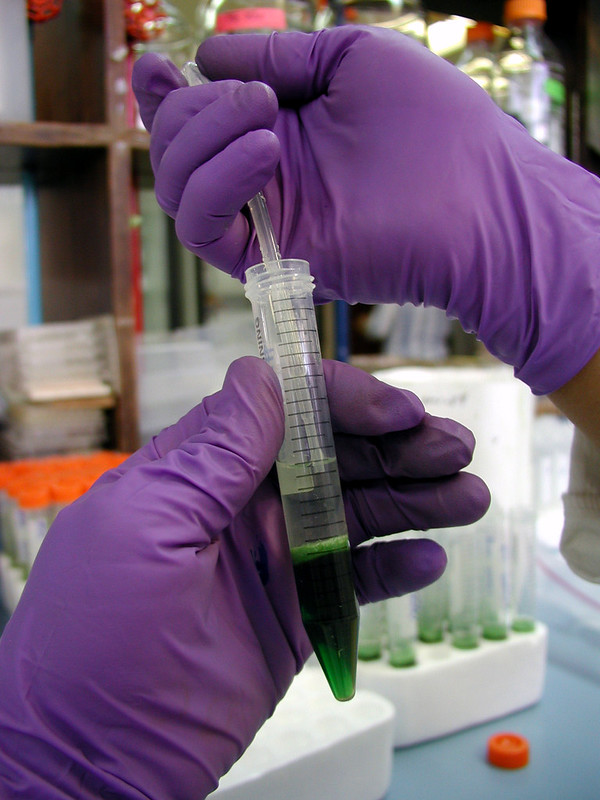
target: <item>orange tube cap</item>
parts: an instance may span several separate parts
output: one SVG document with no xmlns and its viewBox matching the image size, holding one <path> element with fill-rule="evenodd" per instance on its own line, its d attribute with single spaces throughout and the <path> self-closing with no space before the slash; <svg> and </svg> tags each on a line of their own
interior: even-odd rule
<svg viewBox="0 0 600 800">
<path fill-rule="evenodd" d="M 545 0 L 507 0 L 504 6 L 504 18 L 505 24 L 509 25 L 514 22 L 527 19 L 536 19 L 546 21 L 547 17 L 547 9 Z"/>
<path fill-rule="evenodd" d="M 487 753 L 489 763 L 497 767 L 508 769 L 516 769 L 521 768 L 527 765 L 529 761 L 529 743 L 527 739 L 521 735 L 509 732 L 502 732 L 489 737 Z"/>
</svg>

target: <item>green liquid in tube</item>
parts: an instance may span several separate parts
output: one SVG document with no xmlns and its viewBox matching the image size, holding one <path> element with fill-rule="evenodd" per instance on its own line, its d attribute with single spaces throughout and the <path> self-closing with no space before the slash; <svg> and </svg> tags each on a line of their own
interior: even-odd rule
<svg viewBox="0 0 600 800">
<path fill-rule="evenodd" d="M 343 536 L 308 543 L 291 549 L 292 560 L 303 623 L 318 660 L 336 699 L 342 701 L 351 699 L 355 695 L 358 652 L 359 611 L 355 594 L 350 550 L 347 538 Z"/>
<path fill-rule="evenodd" d="M 479 639 L 476 634 L 464 633 L 454 634 L 452 638 L 452 646 L 461 650 L 470 649 L 476 649 L 479 645 Z"/>
<path fill-rule="evenodd" d="M 504 603 L 502 599 L 494 601 L 492 596 L 483 599 L 480 605 L 480 624 L 482 637 L 487 640 L 496 641 L 500 641 L 508 638 L 508 625 L 504 611 Z M 498 561 L 500 564 L 500 557 Z"/>
<path fill-rule="evenodd" d="M 408 643 L 402 647 L 398 646 L 390 649 L 389 658 L 389 665 L 396 668 L 403 668 L 415 666 L 417 662 L 415 651 L 411 644 Z"/>
<path fill-rule="evenodd" d="M 522 617 L 524 618 L 516 618 L 513 622 L 511 626 L 513 631 L 517 633 L 529 633 L 534 631 L 536 627 L 535 620 L 531 618 Z"/>
<path fill-rule="evenodd" d="M 376 660 L 380 658 L 382 654 L 381 646 L 373 644 L 368 644 L 366 645 L 360 645 L 358 651 L 358 659 L 365 661 L 369 661 Z"/>
<path fill-rule="evenodd" d="M 507 638 L 508 634 L 507 626 L 501 622 L 485 622 L 482 627 L 482 635 L 484 639 L 495 641 L 503 640 Z"/>
<path fill-rule="evenodd" d="M 429 626 L 423 625 L 419 625 L 418 632 L 418 637 L 421 642 L 428 644 L 433 644 L 441 642 L 444 640 L 444 631 L 442 625 L 433 625 Z"/>
</svg>

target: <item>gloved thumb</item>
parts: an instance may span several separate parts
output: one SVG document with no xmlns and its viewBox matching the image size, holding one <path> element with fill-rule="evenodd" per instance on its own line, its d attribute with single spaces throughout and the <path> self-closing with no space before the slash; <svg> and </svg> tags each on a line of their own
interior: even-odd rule
<svg viewBox="0 0 600 800">
<path fill-rule="evenodd" d="M 177 536 L 177 545 L 198 544 L 198 531 L 203 530 L 212 540 L 231 522 L 248 503 L 273 466 L 284 436 L 283 400 L 277 377 L 271 368 L 259 358 L 248 356 L 233 362 L 229 368 L 220 391 L 208 397 L 173 426 L 165 430 L 123 465 L 116 480 L 99 482 L 96 501 L 103 505 L 102 486 L 111 483 L 111 507 L 127 506 L 129 514 L 147 516 L 147 509 L 153 510 L 148 523 L 154 530 L 156 539 Z M 94 502 L 94 486 L 88 500 Z"/>
<path fill-rule="evenodd" d="M 336 39 L 331 37 L 333 29 L 311 34 L 293 32 L 266 34 L 240 34 L 207 38 L 199 47 L 196 56 L 196 61 L 201 71 L 212 80 L 235 78 L 244 81 L 262 81 L 274 90 L 281 105 L 286 103 L 303 104 L 324 93 L 338 65 L 339 55 L 339 44 L 345 46 L 353 41 L 351 34 L 338 29 L 337 46 L 333 49 L 330 44 L 336 44 Z"/>
<path fill-rule="evenodd" d="M 177 463 L 177 479 L 198 487 L 204 496 L 201 505 L 206 526 L 218 530 L 228 525 L 251 498 L 273 466 L 284 437 L 283 402 L 279 383 L 273 370 L 259 358 L 247 356 L 230 364 L 221 390 L 205 399 L 202 404 L 205 415 L 201 431 L 192 434 L 176 449 L 171 451 L 163 461 Z"/>
<path fill-rule="evenodd" d="M 187 86 L 187 82 L 176 66 L 164 56 L 154 53 L 145 53 L 134 65 L 132 76 L 132 86 L 139 108 L 141 118 L 146 130 L 151 130 L 155 114 L 163 99 L 173 90 Z"/>
</svg>

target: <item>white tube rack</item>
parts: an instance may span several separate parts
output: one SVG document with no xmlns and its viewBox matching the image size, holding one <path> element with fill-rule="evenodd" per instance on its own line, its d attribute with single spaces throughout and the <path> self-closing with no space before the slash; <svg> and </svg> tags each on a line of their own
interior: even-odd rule
<svg viewBox="0 0 600 800">
<path fill-rule="evenodd" d="M 512 633 L 503 641 L 482 641 L 478 647 L 471 650 L 462 650 L 452 647 L 449 642 L 416 645 L 417 666 L 394 669 L 384 658 L 359 662 L 357 686 L 361 690 L 370 690 L 386 698 L 395 707 L 394 747 L 404 747 L 437 738 L 502 717 L 537 703 L 542 698 L 545 675 L 548 631 L 546 626 L 537 621 L 535 630 L 529 633 Z"/>
</svg>

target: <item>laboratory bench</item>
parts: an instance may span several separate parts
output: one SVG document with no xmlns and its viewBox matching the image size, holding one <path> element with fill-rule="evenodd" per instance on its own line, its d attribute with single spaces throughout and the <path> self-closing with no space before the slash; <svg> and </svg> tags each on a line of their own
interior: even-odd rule
<svg viewBox="0 0 600 800">
<path fill-rule="evenodd" d="M 392 769 L 389 789 L 382 800 L 600 800 L 600 682 L 593 672 L 586 674 L 586 664 L 580 661 L 583 650 L 562 663 L 548 661 L 542 699 L 533 706 L 501 718 L 431 741 L 395 750 L 392 757 Z M 491 766 L 486 759 L 488 737 L 501 732 L 517 733 L 529 740 L 530 758 L 528 765 L 520 769 L 506 770 Z M 0 607 L 0 632 L 7 619 L 6 612 Z M 596 659 L 600 662 L 600 649 L 595 652 Z"/>
<path fill-rule="evenodd" d="M 267 725 L 279 725 L 260 741 L 255 762 L 250 760 L 247 772 L 239 772 L 241 784 L 251 775 L 254 785 L 236 793 L 236 783 L 229 780 L 231 795 L 239 800 L 283 796 L 279 789 L 301 773 L 309 785 L 315 763 L 329 764 L 329 772 L 337 781 L 340 773 L 364 770 L 372 783 L 363 797 L 355 784 L 350 784 L 355 800 L 377 797 L 381 800 L 600 800 L 600 586 L 583 581 L 571 573 L 556 549 L 540 545 L 537 578 L 538 618 L 547 632 L 547 655 L 538 702 L 523 708 L 521 704 L 511 704 L 520 710 L 436 739 L 386 751 L 393 739 L 391 730 L 386 733 L 379 706 L 373 707 L 373 695 L 367 690 L 355 699 L 366 704 L 334 703 L 320 670 L 307 670 L 320 676 L 323 685 L 317 693 L 312 683 L 299 683 L 300 693 L 294 699 L 290 690 L 278 711 L 287 703 L 301 703 L 301 711 L 308 708 L 328 722 L 316 728 L 311 747 L 323 750 L 314 764 L 315 754 L 308 747 L 309 759 L 290 760 L 286 742 L 298 727 L 297 713 L 278 718 L 276 713 Z M 505 770 L 489 765 L 486 756 L 488 738 L 504 731 L 525 736 L 530 746 L 530 763 L 518 770 Z M 447 679 L 448 696 L 459 690 L 460 680 Z M 0 634 L 9 616 L 0 602 Z M 267 771 L 261 758 L 265 746 L 272 757 Z M 393 707 L 382 695 L 379 700 L 386 708 L 386 721 Z M 352 712 L 341 727 L 335 713 Z M 497 686 L 505 685 L 509 671 L 504 671 Z M 265 775 L 251 772 L 257 763 Z M 302 797 L 316 796 L 305 791 Z M 294 705 L 290 711 L 301 713 Z"/>
<path fill-rule="evenodd" d="M 548 662 L 543 698 L 536 705 L 503 718 L 430 742 L 395 750 L 390 787 L 384 800 L 516 800 L 598 800 L 600 796 L 600 682 L 557 663 Z M 486 758 L 487 742 L 490 736 L 507 730 L 526 737 L 530 746 L 530 762 L 522 769 L 506 770 L 489 765 Z"/>
</svg>

